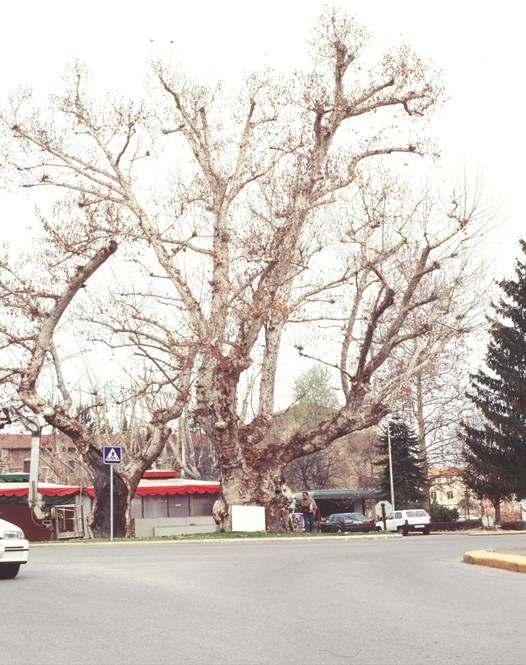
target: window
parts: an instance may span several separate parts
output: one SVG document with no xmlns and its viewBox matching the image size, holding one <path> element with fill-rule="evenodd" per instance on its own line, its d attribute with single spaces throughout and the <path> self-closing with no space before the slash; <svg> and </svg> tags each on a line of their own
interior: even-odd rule
<svg viewBox="0 0 526 665">
<path fill-rule="evenodd" d="M 217 498 L 217 494 L 211 495 L 210 494 L 198 495 L 194 494 L 191 498 L 190 511 L 192 516 L 212 516 L 212 509 L 215 502 Z"/>
<path fill-rule="evenodd" d="M 189 503 L 190 499 L 189 495 L 185 494 L 171 495 L 168 498 L 168 508 L 170 517 L 189 517 Z"/>
<path fill-rule="evenodd" d="M 452 491 L 448 491 L 447 494 L 447 499 L 453 499 L 453 495 L 454 496 Z"/>
<path fill-rule="evenodd" d="M 402 513 L 400 512 L 395 512 L 395 516 L 394 514 L 395 519 L 402 519 Z"/>
<path fill-rule="evenodd" d="M 432 491 L 431 494 L 431 498 L 432 502 L 436 502 L 437 500 L 437 493 L 436 491 Z"/>
<path fill-rule="evenodd" d="M 143 512 L 144 518 L 149 518 L 168 517 L 168 497 L 164 495 L 143 496 Z"/>
</svg>

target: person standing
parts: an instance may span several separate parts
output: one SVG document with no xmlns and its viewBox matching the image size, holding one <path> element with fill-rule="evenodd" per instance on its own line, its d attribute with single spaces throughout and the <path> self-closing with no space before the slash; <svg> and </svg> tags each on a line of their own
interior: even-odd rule
<svg viewBox="0 0 526 665">
<path fill-rule="evenodd" d="M 274 518 L 273 531 L 287 531 L 289 528 L 289 505 L 290 501 L 281 488 L 277 488 L 275 491 L 274 502 Z"/>
<path fill-rule="evenodd" d="M 315 517 L 317 510 L 317 505 L 313 498 L 311 497 L 309 493 L 305 491 L 302 494 L 302 499 L 300 503 L 301 509 L 302 514 L 303 514 L 305 529 L 306 532 L 312 532 L 314 524 Z"/>
<path fill-rule="evenodd" d="M 296 501 L 294 497 L 292 496 L 288 506 L 288 519 L 287 517 L 288 530 L 293 531 L 294 531 L 294 514 L 296 511 Z"/>
</svg>

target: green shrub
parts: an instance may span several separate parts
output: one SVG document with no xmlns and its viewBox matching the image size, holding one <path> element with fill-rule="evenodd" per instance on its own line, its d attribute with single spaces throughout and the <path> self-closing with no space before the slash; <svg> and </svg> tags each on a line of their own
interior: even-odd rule
<svg viewBox="0 0 526 665">
<path fill-rule="evenodd" d="M 459 516 L 458 510 L 455 508 L 450 508 L 446 506 L 434 503 L 430 507 L 430 515 L 432 521 L 441 522 L 451 522 L 457 520 Z"/>
<path fill-rule="evenodd" d="M 501 528 L 507 530 L 525 530 L 526 528 L 526 522 L 522 521 L 513 521 L 511 522 L 504 522 L 501 524 Z"/>
</svg>

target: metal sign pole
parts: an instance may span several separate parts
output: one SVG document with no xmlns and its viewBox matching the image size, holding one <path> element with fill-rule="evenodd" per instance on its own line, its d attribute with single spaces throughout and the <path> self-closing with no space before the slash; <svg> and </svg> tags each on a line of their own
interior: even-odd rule
<svg viewBox="0 0 526 665">
<path fill-rule="evenodd" d="M 114 535 L 114 501 L 113 480 L 114 476 L 113 469 L 113 464 L 121 464 L 123 460 L 122 451 L 122 446 L 103 446 L 102 457 L 103 463 L 110 466 L 110 542 L 113 541 Z"/>
<path fill-rule="evenodd" d="M 113 493 L 113 464 L 110 464 L 110 522 L 110 541 L 113 541 L 114 522 L 113 517 L 114 519 Z"/>
</svg>

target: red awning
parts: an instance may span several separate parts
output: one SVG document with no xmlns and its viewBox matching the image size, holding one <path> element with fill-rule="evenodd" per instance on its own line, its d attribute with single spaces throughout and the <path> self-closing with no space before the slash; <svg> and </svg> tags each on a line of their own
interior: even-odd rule
<svg viewBox="0 0 526 665">
<path fill-rule="evenodd" d="M 186 482 L 179 480 L 171 482 L 169 479 L 164 482 L 154 483 L 145 483 L 141 481 L 134 496 L 172 495 L 193 494 L 217 494 L 220 490 L 220 483 L 216 482 L 194 482 L 190 481 Z M 95 496 L 93 487 L 85 487 L 83 491 L 91 497 Z"/>
<path fill-rule="evenodd" d="M 176 470 L 163 470 L 146 470 L 143 475 L 143 478 L 148 479 L 157 479 L 176 478 L 180 478 L 180 472 Z"/>
<path fill-rule="evenodd" d="M 77 487 L 65 486 L 46 487 L 38 486 L 38 493 L 43 496 L 71 496 L 79 493 L 81 488 Z M 22 497 L 28 495 L 28 486 L 24 483 L 17 483 L 20 487 L 2 487 L 0 484 L 0 496 L 9 497 Z"/>
<path fill-rule="evenodd" d="M 214 494 L 219 492 L 219 483 L 211 483 L 207 484 L 170 485 L 166 484 L 156 486 L 143 486 L 139 485 L 136 492 L 136 496 L 163 495 L 194 494 Z"/>
<path fill-rule="evenodd" d="M 168 478 L 145 479 L 141 480 L 136 492 L 136 496 L 169 495 L 200 494 L 217 494 L 220 490 L 220 483 L 212 481 L 203 481 L 168 477 Z M 39 483 L 37 492 L 43 496 L 56 497 L 65 497 L 79 494 L 81 490 L 79 486 L 71 486 L 43 483 Z M 0 483 L 0 497 L 23 497 L 28 495 L 29 482 L 14 482 L 12 483 Z M 82 492 L 94 498 L 94 487 L 83 487 Z"/>
</svg>

